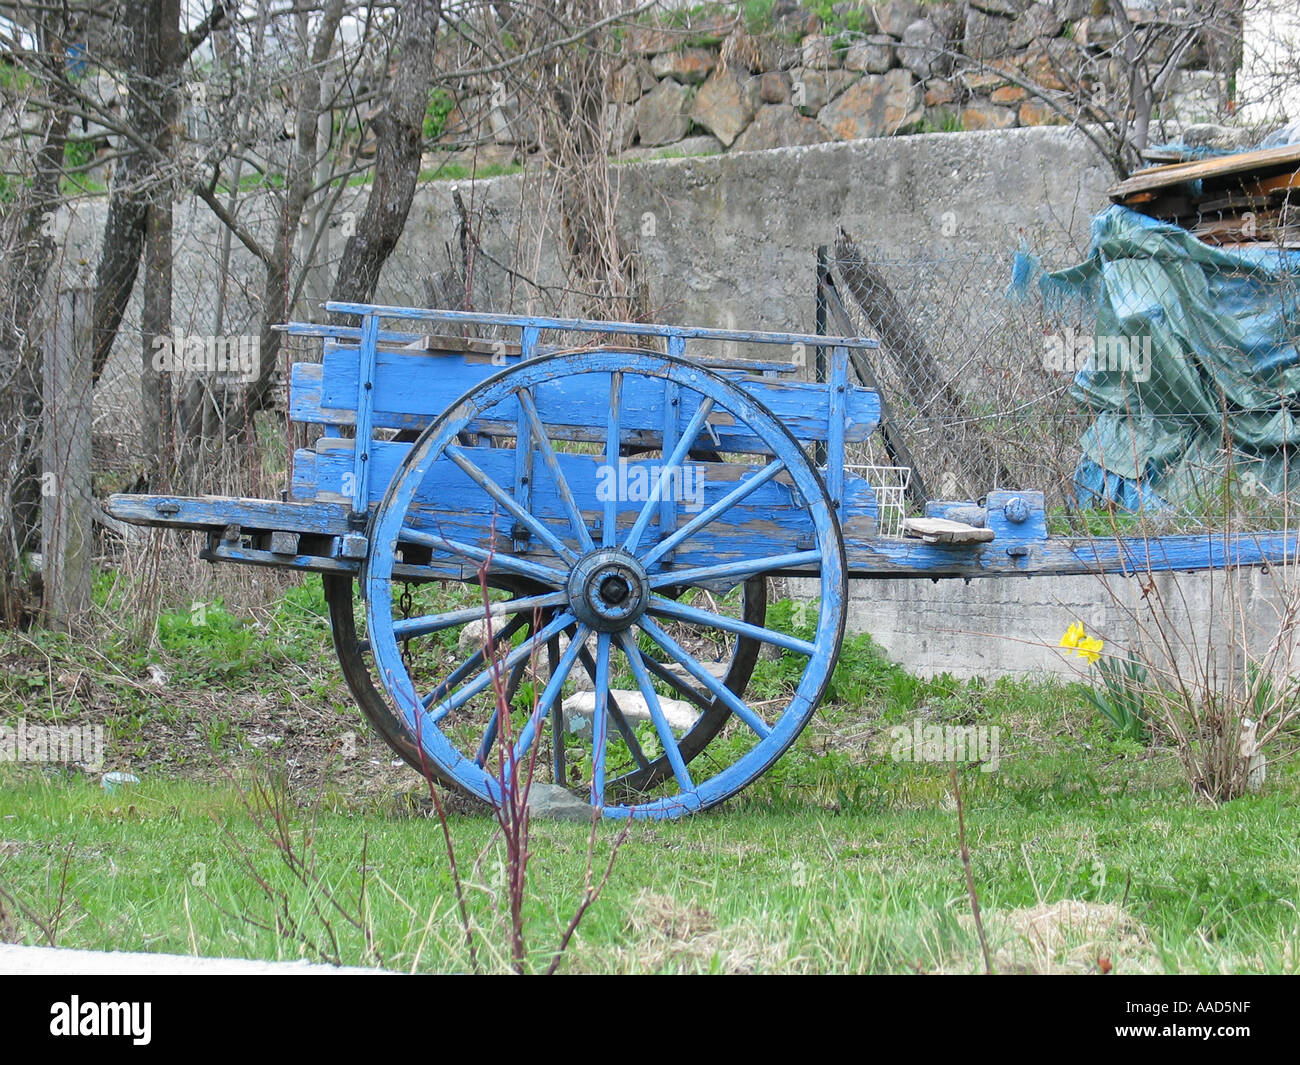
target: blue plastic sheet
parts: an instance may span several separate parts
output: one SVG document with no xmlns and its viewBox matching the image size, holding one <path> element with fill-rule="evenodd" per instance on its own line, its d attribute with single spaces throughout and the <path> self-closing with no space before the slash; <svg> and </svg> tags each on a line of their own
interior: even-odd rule
<svg viewBox="0 0 1300 1065">
<path fill-rule="evenodd" d="M 1009 295 L 1023 299 L 1035 286 L 1048 311 L 1058 316 L 1070 351 L 1086 351 L 1071 386 L 1071 396 L 1094 417 L 1080 441 L 1083 454 L 1074 476 L 1081 505 L 1111 504 L 1130 510 L 1166 505 L 1192 505 L 1222 491 L 1227 478 L 1250 492 L 1286 493 L 1300 472 L 1293 467 L 1300 426 L 1300 255 L 1267 244 L 1231 249 L 1209 246 L 1182 228 L 1115 205 L 1093 219 L 1089 259 L 1070 269 L 1047 273 L 1023 250 L 1016 256 Z M 1081 349 L 1076 331 L 1082 329 L 1086 342 Z"/>
</svg>

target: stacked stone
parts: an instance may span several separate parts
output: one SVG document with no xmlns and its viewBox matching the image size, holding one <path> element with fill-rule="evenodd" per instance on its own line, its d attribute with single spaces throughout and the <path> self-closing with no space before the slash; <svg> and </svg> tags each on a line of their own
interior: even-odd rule
<svg viewBox="0 0 1300 1065">
<path fill-rule="evenodd" d="M 836 5 L 836 14 L 853 13 L 854 32 L 826 33 L 820 18 L 789 0 L 778 0 L 771 32 L 750 36 L 737 16 L 722 14 L 683 29 L 648 25 L 630 27 L 620 45 L 626 60 L 608 79 L 605 129 L 611 156 L 638 158 L 667 154 L 701 154 L 853 140 L 919 132 L 993 129 L 1061 123 L 1064 117 L 1021 83 L 1064 94 L 1086 94 L 1103 88 L 1077 72 L 1082 54 L 1104 55 L 1121 37 L 1115 18 L 1094 15 L 1095 0 L 969 0 L 963 3 L 892 0 L 888 3 Z M 472 126 L 491 129 L 486 150 L 494 163 L 529 151 L 537 138 L 514 98 L 493 101 L 481 93 L 459 103 L 446 132 L 452 142 Z M 1191 122 L 1212 118 L 1217 85 L 1226 93 L 1226 79 L 1203 67 L 1210 59 L 1195 47 L 1181 55 L 1173 99 L 1200 110 L 1182 117 Z M 1164 0 L 1131 0 L 1130 22 L 1139 27 Z"/>
</svg>

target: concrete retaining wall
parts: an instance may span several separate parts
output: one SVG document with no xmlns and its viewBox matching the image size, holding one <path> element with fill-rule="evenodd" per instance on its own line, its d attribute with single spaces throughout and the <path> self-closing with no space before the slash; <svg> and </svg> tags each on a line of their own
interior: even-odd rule
<svg viewBox="0 0 1300 1065">
<path fill-rule="evenodd" d="M 1090 673 L 1086 662 L 1056 648 L 1067 627 L 1076 620 L 1105 641 L 1107 654 L 1135 650 L 1155 664 L 1170 661 L 1161 632 L 1167 634 L 1177 668 L 1186 676 L 1211 674 L 1225 684 L 1244 675 L 1245 662 L 1267 660 L 1269 643 L 1278 635 L 1288 600 L 1295 601 L 1296 573 L 1253 569 L 1238 573 L 1158 574 L 1151 588 L 1140 578 L 1049 577 L 960 580 L 885 580 L 852 583 L 848 625 L 850 632 L 869 632 L 893 660 L 926 677 L 945 672 L 962 677 L 1034 673 L 1084 679 Z M 1285 673 L 1298 671 L 1300 662 L 1284 656 L 1269 664 Z"/>
</svg>

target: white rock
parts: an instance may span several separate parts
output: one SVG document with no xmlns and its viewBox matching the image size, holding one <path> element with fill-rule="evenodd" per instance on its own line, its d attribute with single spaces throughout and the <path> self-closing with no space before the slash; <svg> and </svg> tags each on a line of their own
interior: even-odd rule
<svg viewBox="0 0 1300 1065">
<path fill-rule="evenodd" d="M 595 691 L 579 691 L 565 699 L 562 708 L 567 731 L 580 736 L 590 736 L 596 701 Z M 670 726 L 676 729 L 685 730 L 691 728 L 699 717 L 699 712 L 692 703 L 659 695 L 660 706 Z M 652 720 L 644 697 L 639 692 L 614 689 L 610 692 L 628 722 Z M 614 727 L 611 722 L 610 727 L 611 733 Z"/>
<path fill-rule="evenodd" d="M 485 619 L 476 619 L 465 624 L 458 635 L 457 645 L 460 652 L 467 655 L 482 649 L 487 639 L 487 627 Z"/>
</svg>

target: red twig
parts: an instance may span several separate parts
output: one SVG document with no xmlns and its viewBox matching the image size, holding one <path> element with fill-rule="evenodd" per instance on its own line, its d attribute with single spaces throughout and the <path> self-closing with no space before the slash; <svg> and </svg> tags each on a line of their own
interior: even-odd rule
<svg viewBox="0 0 1300 1065">
<path fill-rule="evenodd" d="M 960 854 L 964 869 L 968 895 L 977 933 L 980 943 L 986 975 L 992 975 L 993 971 L 990 960 L 987 941 L 982 921 L 972 870 L 969 850 L 967 845 L 964 821 L 964 808 L 955 763 L 950 766 L 950 773 L 957 810 L 958 821 Z"/>
</svg>

